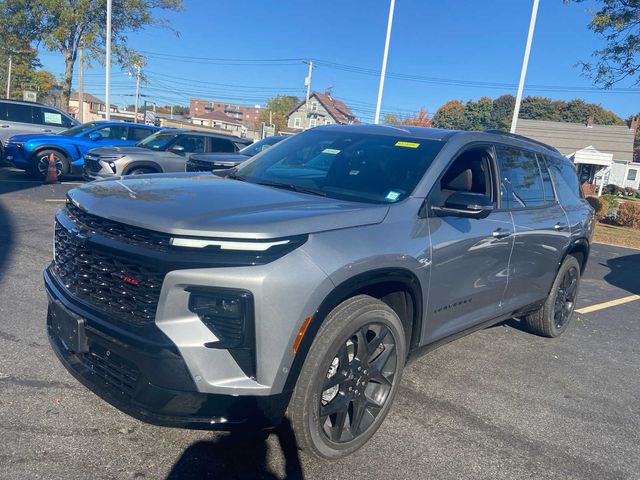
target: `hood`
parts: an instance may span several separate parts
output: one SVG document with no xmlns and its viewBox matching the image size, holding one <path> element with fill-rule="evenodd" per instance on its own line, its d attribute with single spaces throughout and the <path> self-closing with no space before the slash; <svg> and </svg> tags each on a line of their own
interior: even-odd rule
<svg viewBox="0 0 640 480">
<path fill-rule="evenodd" d="M 153 150 L 141 147 L 131 146 L 112 146 L 108 147 L 99 147 L 91 149 L 91 153 L 97 155 L 109 155 L 120 154 L 129 155 L 133 154 L 138 155 L 153 154 L 158 152 L 162 150 Z"/>
<path fill-rule="evenodd" d="M 69 192 L 72 201 L 90 213 L 116 221 L 149 229 L 173 234 L 214 237 L 263 239 L 274 238 L 380 223 L 386 216 L 390 206 L 351 202 L 295 192 L 219 177 L 209 173 L 199 174 L 182 174 L 143 175 L 91 182 Z"/>
<path fill-rule="evenodd" d="M 14 135 L 9 138 L 10 141 L 20 142 L 37 141 L 47 141 L 54 137 L 59 137 L 54 134 L 20 134 L 18 135 Z"/>
</svg>

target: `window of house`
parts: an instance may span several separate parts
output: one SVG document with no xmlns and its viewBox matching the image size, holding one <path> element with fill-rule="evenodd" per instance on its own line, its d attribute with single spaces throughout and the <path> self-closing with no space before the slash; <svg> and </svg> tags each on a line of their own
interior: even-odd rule
<svg viewBox="0 0 640 480">
<path fill-rule="evenodd" d="M 326 119 L 325 121 L 325 125 L 329 125 L 333 123 L 331 121 L 330 119 Z"/>
<path fill-rule="evenodd" d="M 300 117 L 295 117 L 294 120 L 294 128 L 300 128 L 301 126 L 301 121 Z"/>
<path fill-rule="evenodd" d="M 318 103 L 316 102 L 312 102 L 311 105 L 311 110 L 313 111 L 317 111 L 318 109 Z"/>
<path fill-rule="evenodd" d="M 635 169 L 630 169 L 628 170 L 627 179 L 629 181 L 635 181 L 637 177 L 637 170 Z"/>
<path fill-rule="evenodd" d="M 497 160 L 500 172 L 500 184 L 502 203 L 502 207 L 510 209 L 541 206 L 545 204 L 545 197 L 542 177 L 535 154 L 515 147 L 496 145 Z"/>
<path fill-rule="evenodd" d="M 317 126 L 317 121 L 314 117 L 314 119 L 310 119 L 309 123 L 309 127 L 312 128 Z"/>
</svg>

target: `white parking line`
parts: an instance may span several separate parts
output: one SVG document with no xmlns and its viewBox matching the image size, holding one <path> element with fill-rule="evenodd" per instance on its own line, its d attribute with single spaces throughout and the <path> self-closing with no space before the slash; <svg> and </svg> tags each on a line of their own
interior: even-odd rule
<svg viewBox="0 0 640 480">
<path fill-rule="evenodd" d="M 45 202 L 66 202 L 66 199 L 45 199 Z"/>
</svg>

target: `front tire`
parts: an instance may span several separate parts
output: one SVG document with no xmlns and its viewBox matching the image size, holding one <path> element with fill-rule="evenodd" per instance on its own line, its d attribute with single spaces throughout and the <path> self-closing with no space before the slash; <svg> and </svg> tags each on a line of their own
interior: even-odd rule
<svg viewBox="0 0 640 480">
<path fill-rule="evenodd" d="M 39 180 L 44 180 L 47 174 L 50 154 L 53 154 L 59 181 L 64 175 L 70 173 L 70 163 L 68 158 L 65 154 L 60 152 L 61 151 L 47 149 L 36 152 L 32 157 L 31 166 L 31 172 L 33 176 Z"/>
<path fill-rule="evenodd" d="M 562 263 L 545 304 L 537 311 L 525 317 L 525 321 L 530 331 L 539 335 L 554 338 L 560 336 L 568 327 L 572 319 L 580 283 L 580 264 L 575 257 L 568 255 Z"/>
<path fill-rule="evenodd" d="M 398 388 L 406 357 L 406 339 L 402 322 L 391 308 L 382 302 L 366 295 L 358 295 L 338 305 L 327 317 L 313 342 L 302 369 L 291 400 L 288 411 L 299 445 L 302 449 L 326 459 L 337 459 L 353 453 L 364 445 L 375 433 L 388 413 Z"/>
</svg>

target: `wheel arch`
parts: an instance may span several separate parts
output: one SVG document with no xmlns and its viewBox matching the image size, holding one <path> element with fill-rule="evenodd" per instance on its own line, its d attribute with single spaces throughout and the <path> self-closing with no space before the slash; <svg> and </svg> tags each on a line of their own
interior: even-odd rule
<svg viewBox="0 0 640 480">
<path fill-rule="evenodd" d="M 139 161 L 135 160 L 128 163 L 122 173 L 122 175 L 127 175 L 131 171 L 138 168 L 149 168 L 155 170 L 155 173 L 163 173 L 163 169 L 158 163 L 151 161 Z"/>
<path fill-rule="evenodd" d="M 285 391 L 293 391 L 301 370 L 310 348 L 320 328 L 328 314 L 338 305 L 349 298 L 362 294 L 369 295 L 382 301 L 395 311 L 404 325 L 407 338 L 407 355 L 418 345 L 422 329 L 423 301 L 420 281 L 415 274 L 408 270 L 400 268 L 382 268 L 358 274 L 344 281 L 335 287 L 324 299 L 313 316 L 296 353 L 285 384 Z"/>
<path fill-rule="evenodd" d="M 569 255 L 576 257 L 580 265 L 580 274 L 583 275 L 586 268 L 587 263 L 590 251 L 590 244 L 587 238 L 579 238 L 571 243 L 562 259 L 560 266 L 568 254 Z"/>
<path fill-rule="evenodd" d="M 30 155 L 30 159 L 33 160 L 35 157 L 37 155 L 44 150 L 51 150 L 56 151 L 64 155 L 69 163 L 72 161 L 72 157 L 68 151 L 63 147 L 59 145 L 52 145 L 46 144 L 44 145 L 40 145 L 33 149 Z"/>
</svg>

